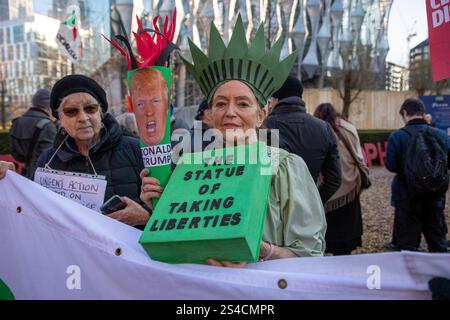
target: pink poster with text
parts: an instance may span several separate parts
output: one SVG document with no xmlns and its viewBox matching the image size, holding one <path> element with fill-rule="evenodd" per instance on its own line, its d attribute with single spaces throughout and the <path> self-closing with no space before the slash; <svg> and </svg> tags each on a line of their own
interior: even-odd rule
<svg viewBox="0 0 450 320">
<path fill-rule="evenodd" d="M 435 82 L 443 79 L 450 78 L 450 0 L 426 0 L 428 25 L 429 35 L 430 51 L 433 79 Z"/>
</svg>

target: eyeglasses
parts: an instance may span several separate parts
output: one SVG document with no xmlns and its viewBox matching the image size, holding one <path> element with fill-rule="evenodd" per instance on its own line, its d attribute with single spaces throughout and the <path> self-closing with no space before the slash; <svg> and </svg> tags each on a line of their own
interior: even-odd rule
<svg viewBox="0 0 450 320">
<path fill-rule="evenodd" d="M 62 110 L 65 116 L 70 117 L 75 117 L 79 114 L 80 110 L 80 108 L 74 107 L 67 107 Z M 83 106 L 84 113 L 91 115 L 96 113 L 99 109 L 100 105 L 96 104 L 91 104 Z"/>
</svg>

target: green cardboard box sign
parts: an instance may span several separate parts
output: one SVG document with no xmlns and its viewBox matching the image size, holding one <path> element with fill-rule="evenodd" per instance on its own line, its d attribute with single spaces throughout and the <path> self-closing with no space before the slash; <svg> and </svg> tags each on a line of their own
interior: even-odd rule
<svg viewBox="0 0 450 320">
<path fill-rule="evenodd" d="M 271 176 L 271 163 L 264 143 L 259 142 L 253 144 L 183 155 L 172 175 L 139 241 L 152 259 L 170 263 L 203 263 L 209 258 L 220 260 L 254 262 L 258 260 L 264 222 L 266 213 Z"/>
</svg>

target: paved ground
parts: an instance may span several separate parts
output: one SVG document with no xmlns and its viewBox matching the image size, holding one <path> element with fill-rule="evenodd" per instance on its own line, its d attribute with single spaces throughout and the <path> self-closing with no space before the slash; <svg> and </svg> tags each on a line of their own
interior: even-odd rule
<svg viewBox="0 0 450 320">
<path fill-rule="evenodd" d="M 394 213 L 394 208 L 390 206 L 390 185 L 394 174 L 392 174 L 382 167 L 373 167 L 370 174 L 372 183 L 371 188 L 363 192 L 361 196 L 361 201 L 363 213 L 363 218 L 364 232 L 362 241 L 364 245 L 353 253 L 366 253 L 381 252 L 385 251 L 385 245 L 390 242 L 392 234 L 393 217 Z M 445 211 L 447 224 L 450 230 L 450 210 L 449 206 L 450 200 L 450 191 L 447 194 L 447 205 Z M 426 250 L 426 245 L 422 236 L 422 249 Z"/>
</svg>

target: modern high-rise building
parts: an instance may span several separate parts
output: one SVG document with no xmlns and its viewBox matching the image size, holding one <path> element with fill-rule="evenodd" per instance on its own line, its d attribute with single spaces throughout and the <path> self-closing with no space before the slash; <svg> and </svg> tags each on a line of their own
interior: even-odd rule
<svg viewBox="0 0 450 320">
<path fill-rule="evenodd" d="M 80 8 L 81 27 L 79 31 L 83 44 L 83 55 L 79 63 L 71 64 L 58 48 L 55 38 L 61 22 L 69 17 L 66 11 L 68 5 L 76 2 L 69 0 L 52 0 L 48 1 L 28 0 L 0 0 L 0 80 L 3 85 L 2 95 L 5 97 L 3 105 L 8 120 L 18 115 L 30 105 L 32 95 L 38 88 L 45 87 L 51 88 L 55 81 L 67 74 L 73 72 L 85 74 L 90 76 L 96 73 L 111 57 L 111 46 L 103 39 L 101 33 L 110 36 L 111 30 L 110 17 L 111 1 L 80 0 L 76 1 Z M 122 103 L 125 92 L 110 86 L 117 82 L 119 89 L 123 87 L 120 72 L 106 72 L 104 76 L 98 74 L 99 79 L 104 85 L 106 91 L 113 94 L 112 101 L 116 101 L 114 105 L 119 108 Z"/>
<path fill-rule="evenodd" d="M 389 62 L 386 69 L 386 90 L 391 91 L 405 91 L 409 90 L 409 72 L 408 68 L 403 67 Z"/>
<path fill-rule="evenodd" d="M 0 0 L 0 21 L 4 21 L 22 18 L 26 17 L 32 13 L 32 0 Z"/>
<path fill-rule="evenodd" d="M 211 0 L 182 0 L 176 11 L 181 15 L 178 42 L 182 52 L 189 56 L 188 36 L 205 51 L 207 50 L 210 22 L 214 22 L 225 39 L 228 39 L 238 14 L 242 16 L 248 38 L 255 33 L 260 23 L 264 22 L 268 46 L 278 37 L 283 35 L 284 41 L 281 56 L 285 57 L 296 48 L 298 55 L 298 59 L 293 71 L 304 82 L 305 86 L 318 87 L 329 86 L 331 77 L 337 77 L 345 70 L 363 70 L 371 79 L 368 83 L 370 89 L 384 89 L 385 83 L 386 56 L 388 52 L 387 30 L 392 0 Z M 200 98 L 192 78 L 185 71 L 181 64 L 176 71 L 179 75 L 177 86 L 177 102 L 178 106 L 196 104 Z M 160 1 L 152 15 L 173 12 L 173 3 L 169 1 Z"/>
<path fill-rule="evenodd" d="M 409 57 L 409 90 L 415 90 L 419 96 L 430 94 L 450 94 L 449 80 L 447 79 L 435 82 L 433 81 L 432 72 L 432 67 L 430 55 L 429 39 L 426 39 L 410 50 Z"/>
<path fill-rule="evenodd" d="M 427 90 L 431 89 L 433 83 L 431 71 L 431 65 L 429 51 L 429 41 L 430 40 L 426 39 L 410 50 L 409 68 L 410 70 L 410 85 L 411 89 L 423 91 L 423 93 Z"/>
<path fill-rule="evenodd" d="M 48 17 L 37 14 L 32 14 L 24 17 L 10 20 L 5 20 L 0 22 L 0 79 L 4 87 L 2 94 L 7 107 L 7 121 L 18 115 L 30 106 L 32 96 L 37 89 L 42 88 L 51 88 L 54 82 L 62 76 L 68 73 L 68 67 L 67 59 L 59 52 L 55 40 L 56 33 L 59 27 L 59 21 Z"/>
</svg>

